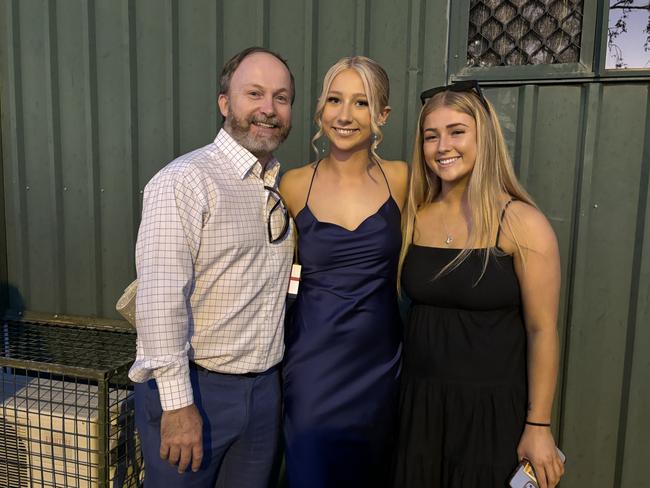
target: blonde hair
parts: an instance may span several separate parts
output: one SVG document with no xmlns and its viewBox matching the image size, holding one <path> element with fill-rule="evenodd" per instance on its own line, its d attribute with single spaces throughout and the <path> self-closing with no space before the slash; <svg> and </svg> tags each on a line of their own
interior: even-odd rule
<svg viewBox="0 0 650 488">
<path fill-rule="evenodd" d="M 477 94 L 472 91 L 444 91 L 435 95 L 426 102 L 420 112 L 414 145 L 410 178 L 402 225 L 403 229 L 403 241 L 399 259 L 398 272 L 400 277 L 407 251 L 413 240 L 416 213 L 421 206 L 434 201 L 440 192 L 441 184 L 440 179 L 427 164 L 423 152 L 423 125 L 427 116 L 438 108 L 447 107 L 472 117 L 476 124 L 477 151 L 475 164 L 469 179 L 467 190 L 467 200 L 470 211 L 470 222 L 467 246 L 433 278 L 438 277 L 451 271 L 463 262 L 477 245 L 490 241 L 496 228 L 501 226 L 500 214 L 503 207 L 501 196 L 504 192 L 516 199 L 536 207 L 531 197 L 517 180 L 497 116 L 491 103 L 486 100 L 488 108 L 484 106 Z M 498 251 L 493 248 L 486 248 L 483 257 L 483 273 L 486 269 L 490 254 Z M 517 248 L 519 243 L 513 233 Z"/>
<path fill-rule="evenodd" d="M 354 56 L 352 57 L 345 57 L 336 62 L 326 73 L 314 116 L 314 120 L 318 129 L 311 142 L 316 155 L 316 160 L 320 159 L 320 153 L 315 143 L 323 135 L 321 119 L 331 85 L 336 76 L 342 72 L 349 69 L 354 70 L 361 78 L 367 98 L 371 117 L 371 131 L 374 139 L 370 149 L 370 159 L 376 162 L 380 159 L 375 150 L 384 138 L 379 126 L 378 116 L 388 105 L 390 88 L 388 75 L 385 71 L 376 61 L 364 56 Z"/>
</svg>

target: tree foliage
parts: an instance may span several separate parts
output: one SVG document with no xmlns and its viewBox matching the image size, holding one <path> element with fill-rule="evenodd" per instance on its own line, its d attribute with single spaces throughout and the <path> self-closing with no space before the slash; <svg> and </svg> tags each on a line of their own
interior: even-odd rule
<svg viewBox="0 0 650 488">
<path fill-rule="evenodd" d="M 634 11 L 644 10 L 648 12 L 648 16 L 644 30 L 646 37 L 644 44 L 644 51 L 650 51 L 650 0 L 639 2 L 636 0 L 610 0 L 610 12 L 614 10 L 620 10 L 621 15 L 613 26 L 610 25 L 608 29 L 608 47 L 615 57 L 616 61 L 616 68 L 623 68 L 627 67 L 623 59 L 623 52 L 617 44 L 616 39 L 623 33 L 627 32 L 627 25 L 630 13 Z"/>
</svg>

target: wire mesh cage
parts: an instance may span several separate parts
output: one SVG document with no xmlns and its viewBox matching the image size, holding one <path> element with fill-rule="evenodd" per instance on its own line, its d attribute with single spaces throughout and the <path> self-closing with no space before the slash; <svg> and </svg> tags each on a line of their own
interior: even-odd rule
<svg viewBox="0 0 650 488">
<path fill-rule="evenodd" d="M 127 377 L 128 369 L 135 356 L 135 341 L 132 333 L 52 324 L 6 321 L 2 325 L 0 344 L 0 473 L 0 487 L 7 488 L 105 488 L 134 488 L 140 486 L 143 472 L 139 441 L 135 429 L 132 387 Z"/>
<path fill-rule="evenodd" d="M 474 67 L 574 63 L 579 62 L 582 30 L 583 0 L 471 0 L 470 4 L 468 38 L 467 65 Z"/>
</svg>

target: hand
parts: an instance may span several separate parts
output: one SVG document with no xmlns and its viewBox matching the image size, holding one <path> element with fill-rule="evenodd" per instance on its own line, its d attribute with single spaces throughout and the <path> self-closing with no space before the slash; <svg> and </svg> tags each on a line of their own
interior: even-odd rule
<svg viewBox="0 0 650 488">
<path fill-rule="evenodd" d="M 532 464 L 540 488 L 552 488 L 556 486 L 564 473 L 564 465 L 557 451 L 556 446 L 550 428 L 526 425 L 517 449 L 517 453 L 520 461 L 525 458 Z"/>
<path fill-rule="evenodd" d="M 160 457 L 173 465 L 178 465 L 178 473 L 184 473 L 191 461 L 191 470 L 197 472 L 203 459 L 202 436 L 202 417 L 195 405 L 190 405 L 179 409 L 168 411 L 163 411 L 161 419 L 161 428 Z"/>
</svg>

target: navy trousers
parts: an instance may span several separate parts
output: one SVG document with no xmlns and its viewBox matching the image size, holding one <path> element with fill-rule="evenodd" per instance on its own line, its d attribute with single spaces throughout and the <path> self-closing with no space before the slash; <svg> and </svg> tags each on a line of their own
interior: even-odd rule
<svg viewBox="0 0 650 488">
<path fill-rule="evenodd" d="M 160 440 L 160 421 L 162 413 L 158 390 L 154 380 L 135 385 L 136 426 L 140 434 L 145 464 L 145 488 L 173 487 L 184 488 L 268 488 L 273 473 L 280 433 L 281 399 L 279 374 L 276 367 L 254 377 L 213 373 L 190 366 L 190 372 L 195 404 L 203 418 L 203 441 L 204 457 L 199 471 L 195 473 L 189 468 L 184 474 L 178 474 L 176 467 L 161 459 L 159 454 Z"/>
</svg>

